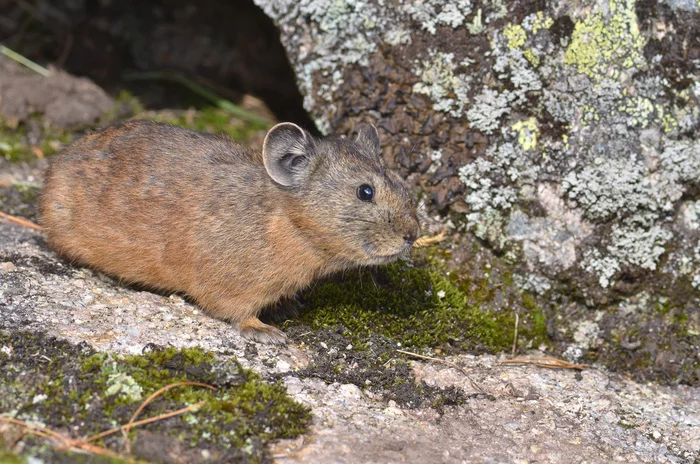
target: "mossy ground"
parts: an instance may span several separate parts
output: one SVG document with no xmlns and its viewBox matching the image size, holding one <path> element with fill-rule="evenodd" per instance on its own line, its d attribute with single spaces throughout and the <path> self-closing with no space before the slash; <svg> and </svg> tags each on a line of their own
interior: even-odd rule
<svg viewBox="0 0 700 464">
<path fill-rule="evenodd" d="M 87 345 L 74 345 L 38 334 L 26 333 L 0 333 L 0 369 L 5 374 L 0 381 L 0 411 L 3 415 L 27 421 L 39 421 L 47 427 L 77 437 L 86 437 L 128 422 L 131 416 L 144 399 L 163 386 L 182 381 L 202 382 L 218 388 L 216 392 L 200 387 L 179 387 L 165 393 L 146 408 L 141 418 L 151 417 L 203 401 L 204 405 L 195 411 L 140 427 L 130 432 L 135 457 L 150 460 L 167 460 L 173 452 L 200 462 L 261 462 L 269 460 L 265 446 L 272 439 L 294 437 L 304 432 L 310 421 L 310 410 L 287 397 L 283 385 L 266 383 L 253 373 L 233 362 L 218 361 L 212 353 L 197 349 L 152 348 L 142 355 L 120 356 L 96 353 Z M 40 457 L 47 462 L 73 461 L 78 457 L 49 447 L 43 439 L 28 436 L 22 439 L 22 454 Z M 119 433 L 103 439 L 101 445 L 120 453 L 125 440 Z M 139 435 L 146 432 L 149 441 L 156 440 L 163 443 L 158 452 L 153 452 L 153 444 L 140 445 Z M 15 436 L 5 436 L 5 442 L 10 441 Z"/>
<path fill-rule="evenodd" d="M 198 109 L 170 111 L 148 112 L 142 113 L 138 118 L 145 118 L 153 120 L 204 132 L 213 133 L 223 133 L 227 134 L 237 141 L 245 143 L 249 140 L 259 131 L 265 131 L 267 127 L 259 123 L 245 121 L 234 117 L 225 110 L 215 107 L 210 106 Z"/>
<path fill-rule="evenodd" d="M 510 349 L 513 343 L 516 313 L 505 308 L 492 309 L 493 290 L 486 279 L 478 283 L 462 281 L 457 274 L 447 272 L 417 252 L 415 264 L 403 261 L 387 266 L 350 272 L 338 278 L 319 283 L 301 299 L 309 309 L 301 314 L 300 321 L 314 329 L 343 327 L 346 334 L 360 344 L 373 333 L 394 341 L 397 345 L 412 348 L 494 353 Z M 521 297 L 526 313 L 520 315 L 518 338 L 521 346 L 546 343 L 547 339 L 544 317 L 532 298 L 526 294 Z"/>
<path fill-rule="evenodd" d="M 5 121 L 0 121 L 0 155 L 9 161 L 15 162 L 35 160 L 39 157 L 49 156 L 60 150 L 72 138 L 69 132 L 43 125 L 39 119 L 33 119 L 27 123 L 11 124 Z"/>
<path fill-rule="evenodd" d="M 0 120 L 0 155 L 10 162 L 32 162 L 40 158 L 48 157 L 60 151 L 64 146 L 88 131 L 131 117 L 150 119 L 196 130 L 213 133 L 226 133 L 243 144 L 259 131 L 266 130 L 267 126 L 261 123 L 246 121 L 235 117 L 223 109 L 213 106 L 206 106 L 184 110 L 172 110 L 146 111 L 138 98 L 127 91 L 122 91 L 115 100 L 114 106 L 93 125 L 73 130 L 65 130 L 45 124 L 40 116 L 36 116 L 27 121 L 17 122 Z"/>
<path fill-rule="evenodd" d="M 425 355 L 440 356 L 446 353 L 496 353 L 512 349 L 515 326 L 515 311 L 498 307 L 493 290 L 486 279 L 478 282 L 468 281 L 454 273 L 449 273 L 439 265 L 434 252 L 416 251 L 413 262 L 400 262 L 387 266 L 353 271 L 318 283 L 299 298 L 303 308 L 299 316 L 285 323 L 287 334 L 294 340 L 309 346 L 314 360 L 295 376 L 320 378 L 328 382 L 351 383 L 405 407 L 433 407 L 441 410 L 444 406 L 464 403 L 468 398 L 462 390 L 431 387 L 423 382 L 416 383 L 406 355 L 396 351 L 402 349 Z M 519 294 L 520 304 L 518 347 L 539 346 L 548 342 L 544 315 L 531 297 Z"/>
</svg>

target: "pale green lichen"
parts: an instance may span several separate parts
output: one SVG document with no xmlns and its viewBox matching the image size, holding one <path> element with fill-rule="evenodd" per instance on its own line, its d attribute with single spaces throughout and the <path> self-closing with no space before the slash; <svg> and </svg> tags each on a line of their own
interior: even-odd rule
<svg viewBox="0 0 700 464">
<path fill-rule="evenodd" d="M 592 85 L 585 75 L 576 75 L 569 78 L 570 88 L 565 91 L 548 88 L 544 90 L 544 104 L 548 111 L 556 120 L 574 125 L 603 127 L 606 131 L 615 131 L 620 137 L 628 137 L 629 129 L 659 126 L 667 133 L 675 131 L 679 126 L 679 119 L 695 122 L 694 116 L 686 117 L 693 112 L 685 109 L 667 109 L 657 102 L 664 94 L 664 83 L 658 76 L 648 77 L 641 77 L 632 85 L 607 77 Z M 633 89 L 634 94 L 627 89 Z"/>
<path fill-rule="evenodd" d="M 139 401 L 142 399 L 143 389 L 135 379 L 119 368 L 121 367 L 116 361 L 112 360 L 111 362 L 105 362 L 102 366 L 102 372 L 106 378 L 106 386 L 105 395 L 110 396 L 114 395 L 123 396 L 126 401 Z"/>
<path fill-rule="evenodd" d="M 553 21 L 542 12 L 527 16 L 520 24 L 510 23 L 492 37 L 493 76 L 511 85 L 498 86 L 491 84 L 475 97 L 466 114 L 471 126 L 488 134 L 515 134 L 520 152 L 540 152 L 544 169 L 548 160 L 563 156 L 570 161 L 570 169 L 561 178 L 562 194 L 591 224 L 612 220 L 613 226 L 600 236 L 599 247 L 585 253 L 579 265 L 596 276 L 603 287 L 609 287 L 617 274 L 629 268 L 656 270 L 674 234 L 667 220 L 673 215 L 688 183 L 700 178 L 700 153 L 695 142 L 667 140 L 662 134 L 678 135 L 679 130 L 693 130 L 699 119 L 694 85 L 683 91 L 687 96 L 685 105 L 669 106 L 664 103 L 669 84 L 659 75 L 633 74 L 647 67 L 642 51 L 647 40 L 639 31 L 633 2 L 619 0 L 606 5 L 599 3 L 576 20 L 575 29 L 566 49 L 557 54 L 556 45 L 532 39 L 538 32 L 552 27 Z M 472 210 L 466 222 L 478 236 L 500 245 L 507 210 L 516 206 L 536 175 L 509 179 L 490 152 L 483 163 L 474 163 L 460 172 L 466 187 L 465 200 Z M 560 140 L 552 140 L 540 134 L 539 110 L 531 107 L 533 96 L 539 95 L 548 113 L 567 129 Z M 518 193 L 508 205 L 492 206 L 485 199 L 489 192 L 501 198 L 504 191 Z M 653 134 L 644 154 L 640 153 L 636 133 L 639 129 Z M 530 235 L 513 234 L 511 228 L 517 209 L 511 216 L 505 236 L 527 245 Z M 526 259 L 541 265 L 544 251 L 531 245 Z M 509 114 L 526 114 L 509 123 L 510 132 L 503 129 Z M 590 131 L 598 132 L 597 143 L 590 144 Z M 552 218 L 537 224 L 547 230 Z"/>
<path fill-rule="evenodd" d="M 588 272 L 597 276 L 599 284 L 603 288 L 607 288 L 610 284 L 614 275 L 620 271 L 620 264 L 618 260 L 609 256 L 603 256 L 597 249 L 593 249 L 586 252 L 582 261 L 582 268 Z"/>
<path fill-rule="evenodd" d="M 670 172 L 674 173 L 682 181 L 700 183 L 700 140 L 680 140 L 678 141 L 671 141 L 667 142 L 662 153 L 659 155 L 664 168 Z"/>
<path fill-rule="evenodd" d="M 511 111 L 510 105 L 513 99 L 512 93 L 505 91 L 501 93 L 491 89 L 485 88 L 475 99 L 473 104 L 467 112 L 467 116 L 472 126 L 488 134 L 493 133 L 500 125 L 500 119 L 505 115 Z"/>
<path fill-rule="evenodd" d="M 378 42 L 375 38 L 387 30 L 391 15 L 386 7 L 367 0 L 307 0 L 299 2 L 295 0 L 282 0 L 273 2 L 257 1 L 259 5 L 267 15 L 289 28 L 290 39 L 298 51 L 295 66 L 296 72 L 304 98 L 304 107 L 311 112 L 318 107 L 320 101 L 331 101 L 342 79 L 339 69 L 351 64 L 367 65 L 370 54 L 376 51 Z M 334 108 L 330 107 L 317 111 L 315 121 L 322 132 L 327 133 L 330 128 L 327 114 Z M 318 73 L 334 76 L 331 82 L 322 84 L 315 83 L 314 76 Z M 297 24 L 296 18 L 305 18 L 303 27 L 291 26 Z M 393 37 L 398 40 L 406 40 L 405 34 Z"/>
<path fill-rule="evenodd" d="M 483 16 L 482 9 L 478 8 L 472 22 L 467 24 L 467 30 L 473 35 L 478 35 L 483 33 L 487 30 L 483 22 Z"/>
<path fill-rule="evenodd" d="M 599 325 L 595 321 L 584 320 L 577 324 L 577 325 L 573 335 L 574 340 L 579 347 L 586 350 L 594 346 L 601 332 Z"/>
<path fill-rule="evenodd" d="M 606 249 L 607 253 L 603 255 L 596 249 L 587 252 L 582 263 L 582 268 L 591 273 L 597 275 L 601 287 L 606 288 L 611 284 L 615 275 L 625 266 L 632 266 L 656 271 L 659 259 L 666 250 L 664 246 L 673 236 L 670 231 L 659 226 L 654 226 L 647 228 L 636 225 L 630 226 L 624 225 L 622 226 L 613 226 L 610 238 L 611 242 Z"/>
<path fill-rule="evenodd" d="M 585 74 L 590 78 L 598 81 L 607 76 L 618 77 L 620 72 L 632 69 L 641 69 L 645 64 L 643 49 L 646 41 L 640 33 L 635 11 L 635 0 L 611 0 L 609 4 L 609 15 L 605 15 L 601 12 L 591 13 L 576 22 L 569 46 L 566 51 L 564 59 L 564 64 L 575 66 L 579 73 Z"/>
<path fill-rule="evenodd" d="M 455 117 L 461 117 L 469 101 L 468 96 L 471 78 L 466 71 L 470 63 L 466 61 L 455 63 L 454 54 L 431 51 L 429 60 L 418 62 L 414 73 L 421 79 L 413 87 L 413 92 L 429 96 L 434 103 L 433 108 L 437 111 L 445 112 Z"/>
<path fill-rule="evenodd" d="M 533 35 L 537 34 L 537 32 L 544 29 L 548 31 L 554 23 L 554 20 L 549 16 L 545 16 L 544 12 L 540 11 L 533 15 L 530 15 L 523 20 L 523 27 L 526 29 L 530 30 Z M 528 29 L 528 25 L 532 25 Z"/>
<path fill-rule="evenodd" d="M 491 7 L 491 13 L 489 13 L 488 17 L 486 22 L 488 23 L 504 18 L 508 15 L 508 8 L 506 4 L 505 0 L 485 0 L 485 4 Z"/>
<path fill-rule="evenodd" d="M 485 157 L 479 158 L 461 168 L 459 172 L 460 179 L 466 187 L 465 202 L 469 205 L 471 212 L 466 215 L 467 226 L 480 238 L 489 242 L 498 248 L 502 248 L 508 240 L 503 232 L 506 222 L 503 212 L 511 208 L 516 202 L 518 195 L 516 189 L 509 183 L 522 178 L 534 178 L 537 174 L 527 167 L 528 161 L 515 147 L 512 143 L 507 143 L 500 146 L 490 148 Z"/>
<path fill-rule="evenodd" d="M 562 185 L 569 198 L 574 201 L 576 206 L 582 209 L 587 217 L 594 220 L 606 220 L 613 217 L 622 218 L 641 212 L 650 212 L 654 214 L 659 211 L 669 209 L 682 196 L 682 189 L 680 185 L 667 178 L 652 182 L 648 169 L 641 163 L 633 159 L 621 160 L 610 160 L 603 158 L 596 158 L 592 166 L 588 166 L 579 171 L 572 171 L 564 176 Z"/>
<path fill-rule="evenodd" d="M 410 31 L 402 28 L 396 28 L 388 31 L 385 35 L 385 42 L 392 46 L 406 45 L 412 43 L 411 33 Z"/>
<path fill-rule="evenodd" d="M 507 44 L 510 49 L 517 49 L 522 51 L 524 57 L 535 67 L 539 66 L 541 61 L 539 52 L 536 47 L 522 49 L 529 37 L 536 35 L 539 30 L 548 29 L 553 25 L 553 19 L 540 11 L 538 13 L 530 15 L 523 19 L 522 24 L 508 24 L 503 30 L 503 35 L 507 40 Z"/>
<path fill-rule="evenodd" d="M 418 21 L 423 29 L 434 35 L 438 25 L 448 26 L 454 29 L 464 24 L 466 18 L 471 12 L 471 0 L 458 0 L 449 2 L 445 2 L 440 0 L 424 0 L 420 2 L 409 3 L 404 7 L 406 11 L 414 21 Z"/>
<path fill-rule="evenodd" d="M 523 54 L 526 59 L 531 63 L 533 67 L 537 67 L 541 64 L 540 56 L 535 50 L 531 49 L 523 50 Z"/>
<path fill-rule="evenodd" d="M 669 229 L 657 224 L 660 218 L 673 212 L 676 204 L 684 192 L 678 174 L 667 171 L 663 173 L 653 172 L 635 159 L 617 160 L 597 158 L 592 166 L 588 166 L 580 171 L 572 171 L 563 178 L 563 188 L 575 206 L 581 209 L 586 217 L 596 221 L 616 219 L 616 224 L 612 227 L 604 254 L 597 250 L 590 251 L 582 263 L 582 267 L 589 272 L 596 274 L 602 287 L 607 287 L 616 273 L 626 265 L 655 271 L 666 244 L 674 236 Z M 676 151 L 682 165 L 688 169 L 683 150 Z"/>
<path fill-rule="evenodd" d="M 670 231 L 659 226 L 653 226 L 647 229 L 642 226 L 613 226 L 611 236 L 612 243 L 608 247 L 608 251 L 612 257 L 627 265 L 637 266 L 649 270 L 656 270 L 659 257 L 665 252 L 664 245 L 671 239 L 672 235 Z"/>
<path fill-rule="evenodd" d="M 503 34 L 497 34 L 493 43 L 494 48 L 503 51 L 496 56 L 493 68 L 498 78 L 504 81 L 510 81 L 515 87 L 511 90 L 504 90 L 499 92 L 486 86 L 481 94 L 477 95 L 466 114 L 469 121 L 472 126 L 488 134 L 492 133 L 500 127 L 502 118 L 514 109 L 527 104 L 529 92 L 542 90 L 542 83 L 532 65 L 527 59 L 523 51 L 517 48 L 513 48 L 507 45 L 509 39 Z M 514 37 L 520 35 L 514 32 Z"/>
</svg>

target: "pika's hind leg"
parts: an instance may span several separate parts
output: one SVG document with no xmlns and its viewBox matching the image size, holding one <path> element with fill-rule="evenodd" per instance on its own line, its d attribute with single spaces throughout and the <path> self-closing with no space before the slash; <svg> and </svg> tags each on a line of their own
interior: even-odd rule
<svg viewBox="0 0 700 464">
<path fill-rule="evenodd" d="M 238 297 L 219 296 L 210 294 L 199 296 L 190 294 L 200 306 L 212 315 L 223 319 L 235 321 L 238 323 L 240 333 L 244 338 L 264 343 L 279 344 L 284 344 L 286 341 L 286 335 L 280 330 L 272 326 L 265 324 L 259 320 L 257 316 L 261 305 L 257 302 L 246 301 L 244 298 Z"/>
<path fill-rule="evenodd" d="M 239 331 L 242 336 L 247 339 L 270 344 L 282 344 L 286 343 L 286 335 L 279 329 L 262 322 L 256 317 L 251 317 L 239 323 Z"/>
</svg>

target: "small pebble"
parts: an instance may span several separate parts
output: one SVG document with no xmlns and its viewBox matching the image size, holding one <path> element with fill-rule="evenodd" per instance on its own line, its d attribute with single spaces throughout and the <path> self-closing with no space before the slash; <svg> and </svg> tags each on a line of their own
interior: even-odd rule
<svg viewBox="0 0 700 464">
<path fill-rule="evenodd" d="M 0 263 L 0 273 L 3 273 L 10 272 L 16 269 L 16 266 L 11 262 L 4 262 Z"/>
</svg>

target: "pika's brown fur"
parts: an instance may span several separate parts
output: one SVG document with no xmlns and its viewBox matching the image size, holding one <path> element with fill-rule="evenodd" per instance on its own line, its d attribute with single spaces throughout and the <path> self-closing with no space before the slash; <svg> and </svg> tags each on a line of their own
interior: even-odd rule
<svg viewBox="0 0 700 464">
<path fill-rule="evenodd" d="M 416 238 L 419 224 L 403 181 L 396 174 L 385 169 L 380 157 L 378 136 L 373 126 L 363 128 L 355 139 L 340 138 L 316 139 L 292 123 L 279 124 L 268 132 L 261 153 L 235 143 L 229 137 L 209 135 L 154 122 L 132 120 L 83 137 L 56 156 L 46 174 L 45 189 L 40 201 L 41 215 L 50 246 L 73 262 L 95 268 L 126 281 L 164 290 L 183 291 L 214 316 L 238 322 L 242 335 L 265 342 L 283 342 L 285 334 L 257 319 L 260 309 L 292 294 L 323 275 L 357 266 L 387 263 L 408 251 Z M 359 186 L 371 186 L 374 194 L 370 201 L 360 199 Z"/>
</svg>

